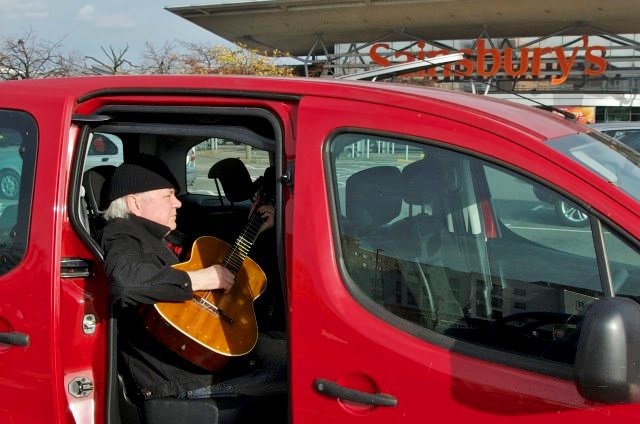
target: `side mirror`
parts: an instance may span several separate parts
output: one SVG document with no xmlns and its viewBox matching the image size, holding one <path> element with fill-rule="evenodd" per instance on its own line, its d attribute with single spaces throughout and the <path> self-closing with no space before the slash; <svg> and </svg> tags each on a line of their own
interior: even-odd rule
<svg viewBox="0 0 640 424">
<path fill-rule="evenodd" d="M 640 403 L 640 304 L 628 298 L 613 297 L 600 299 L 592 304 L 587 311 L 583 322 L 574 365 L 574 381 L 580 394 L 587 400 L 609 404 L 632 403 Z"/>
</svg>

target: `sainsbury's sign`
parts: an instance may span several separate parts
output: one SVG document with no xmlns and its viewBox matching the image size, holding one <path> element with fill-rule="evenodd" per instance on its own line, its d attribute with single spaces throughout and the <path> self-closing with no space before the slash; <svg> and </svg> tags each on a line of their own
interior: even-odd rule
<svg viewBox="0 0 640 424">
<path fill-rule="evenodd" d="M 457 77 L 469 77 L 476 74 L 486 78 L 494 76 L 501 72 L 512 77 L 522 77 L 528 75 L 538 77 L 543 70 L 543 58 L 551 57 L 557 64 L 559 75 L 551 76 L 551 84 L 556 85 L 564 83 L 575 66 L 579 52 L 584 50 L 584 64 L 583 71 L 586 76 L 600 76 L 607 70 L 607 61 L 605 57 L 606 47 L 602 46 L 589 46 L 589 37 L 585 35 L 582 38 L 582 46 L 576 46 L 569 50 L 562 46 L 552 47 L 527 47 L 517 48 L 507 47 L 501 50 L 492 47 L 487 48 L 485 39 L 477 39 L 475 50 L 464 48 L 457 50 L 465 54 L 465 58 L 452 64 L 444 64 L 442 73 L 445 78 Z M 417 44 L 418 52 L 402 51 L 396 51 L 392 57 L 405 62 L 427 59 L 432 57 L 453 53 L 445 49 L 439 50 L 425 51 L 426 42 L 420 40 Z M 388 57 L 393 50 L 388 43 L 377 43 L 372 46 L 369 53 L 372 61 L 382 66 L 388 66 L 399 61 L 389 61 Z M 432 68 L 426 71 L 429 77 L 438 78 L 438 69 Z"/>
</svg>

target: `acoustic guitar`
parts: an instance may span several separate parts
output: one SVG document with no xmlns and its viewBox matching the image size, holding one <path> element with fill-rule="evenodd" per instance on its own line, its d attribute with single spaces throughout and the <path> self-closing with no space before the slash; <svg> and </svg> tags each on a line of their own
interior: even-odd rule
<svg viewBox="0 0 640 424">
<path fill-rule="evenodd" d="M 183 271 L 197 270 L 217 264 L 223 265 L 235 274 L 235 283 L 226 294 L 222 290 L 208 291 L 195 291 L 192 299 L 182 302 L 165 302 L 157 303 L 147 309 L 145 323 L 148 330 L 162 343 L 170 349 L 191 362 L 211 371 L 220 370 L 231 357 L 241 356 L 250 352 L 257 342 L 258 332 L 253 302 L 263 293 L 266 287 L 266 277 L 260 266 L 247 256 L 257 237 L 264 220 L 259 213 L 252 213 L 240 235 L 232 246 L 216 237 L 204 236 L 197 239 L 193 244 L 190 260 L 172 266 Z"/>
</svg>

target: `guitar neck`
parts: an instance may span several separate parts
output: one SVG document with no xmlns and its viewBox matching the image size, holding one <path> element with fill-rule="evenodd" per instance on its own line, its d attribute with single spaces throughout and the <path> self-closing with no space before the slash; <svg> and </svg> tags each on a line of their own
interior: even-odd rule
<svg viewBox="0 0 640 424">
<path fill-rule="evenodd" d="M 261 215 L 254 210 L 245 226 L 232 247 L 227 254 L 223 262 L 224 266 L 235 274 L 241 269 L 243 262 L 257 238 L 264 220 Z"/>
</svg>

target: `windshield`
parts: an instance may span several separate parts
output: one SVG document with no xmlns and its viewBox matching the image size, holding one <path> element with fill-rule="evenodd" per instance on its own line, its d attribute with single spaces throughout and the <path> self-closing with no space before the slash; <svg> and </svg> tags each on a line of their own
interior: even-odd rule
<svg viewBox="0 0 640 424">
<path fill-rule="evenodd" d="M 608 136 L 597 133 L 588 134 L 578 134 L 552 141 L 548 145 L 578 163 L 592 171 L 610 183 L 614 185 L 640 202 L 640 153 Z"/>
</svg>

